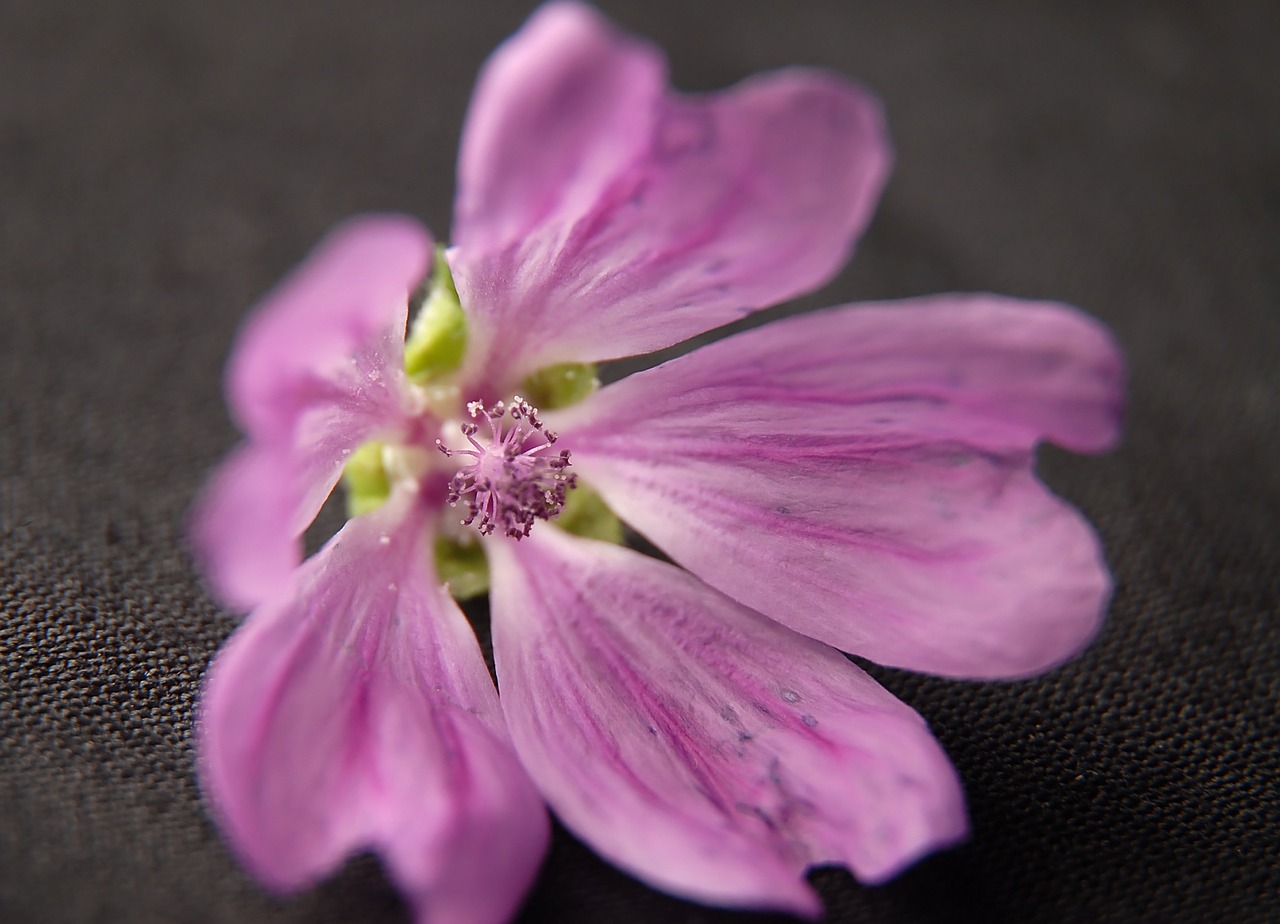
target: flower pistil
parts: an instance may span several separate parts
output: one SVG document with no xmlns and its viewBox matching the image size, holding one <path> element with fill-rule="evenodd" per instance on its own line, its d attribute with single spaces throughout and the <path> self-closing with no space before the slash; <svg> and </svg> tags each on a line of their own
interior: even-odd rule
<svg viewBox="0 0 1280 924">
<path fill-rule="evenodd" d="M 461 525 L 475 525 L 484 536 L 499 530 L 507 537 L 518 539 L 528 536 L 535 520 L 552 520 L 564 508 L 567 491 L 575 486 L 576 476 L 566 471 L 570 464 L 570 451 L 548 452 L 557 440 L 555 432 L 545 429 L 536 409 L 517 394 L 509 404 L 499 401 L 487 408 L 479 401 L 470 402 L 466 408 L 473 420 L 482 420 L 486 433 L 478 422 L 463 422 L 460 428 L 472 448 L 450 449 L 438 438 L 435 445 L 444 455 L 469 457 L 471 461 L 463 464 L 451 480 L 447 500 L 453 507 L 464 501 L 468 512 Z M 504 430 L 504 421 L 509 415 L 511 422 Z"/>
</svg>

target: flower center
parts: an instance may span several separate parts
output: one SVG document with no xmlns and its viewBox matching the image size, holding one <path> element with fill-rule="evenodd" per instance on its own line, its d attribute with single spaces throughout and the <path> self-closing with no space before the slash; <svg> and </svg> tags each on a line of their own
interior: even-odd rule
<svg viewBox="0 0 1280 924">
<path fill-rule="evenodd" d="M 516 540 L 528 536 L 534 521 L 553 519 L 565 505 L 567 491 L 576 484 L 576 476 L 565 471 L 571 463 L 569 450 L 552 451 L 557 435 L 543 427 L 535 408 L 518 395 L 508 405 L 501 401 L 488 408 L 476 400 L 466 407 L 474 422 L 464 422 L 460 428 L 472 448 L 451 450 L 438 438 L 435 445 L 445 456 L 467 458 L 450 482 L 448 500 L 451 505 L 466 504 L 468 515 L 461 521 L 463 525 L 475 524 L 483 536 L 499 532 Z"/>
</svg>

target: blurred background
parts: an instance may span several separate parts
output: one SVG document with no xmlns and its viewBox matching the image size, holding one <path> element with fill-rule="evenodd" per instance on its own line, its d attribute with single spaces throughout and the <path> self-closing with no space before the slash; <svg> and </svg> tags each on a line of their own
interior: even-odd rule
<svg viewBox="0 0 1280 924">
<path fill-rule="evenodd" d="M 1280 6 L 1263 2 L 1060 2 L 604 0 L 602 10 L 667 49 L 676 86 L 691 91 L 720 88 L 758 71 L 797 63 L 826 67 L 865 82 L 885 99 L 898 162 L 879 213 L 850 267 L 823 291 L 783 310 L 952 290 L 986 290 L 1076 303 L 1110 324 L 1131 355 L 1131 420 L 1125 445 L 1103 460 L 1044 450 L 1041 474 L 1097 524 L 1118 582 L 1110 619 L 1100 641 L 1077 661 L 1033 683 L 967 685 L 876 669 L 877 677 L 926 716 L 958 767 L 971 801 L 973 840 L 871 890 L 839 870 L 813 874 L 833 922 L 1280 921 L 1280 735 L 1273 712 L 1280 683 L 1280 155 Z M 301 0 L 218 2 L 4 0 L 0 12 L 0 914 L 4 922 L 400 922 L 408 915 L 373 860 L 361 858 L 319 888 L 287 901 L 268 897 L 235 866 L 203 812 L 191 771 L 191 712 L 205 664 L 233 626 L 206 597 L 182 549 L 184 513 L 210 467 L 237 439 L 220 398 L 220 371 L 243 313 L 337 221 L 355 212 L 390 208 L 421 216 L 443 239 L 449 226 L 456 145 L 472 82 L 486 55 L 532 11 L 532 2 Z M 701 908 L 660 895 L 617 873 L 561 830 L 521 922 L 785 921 Z"/>
</svg>

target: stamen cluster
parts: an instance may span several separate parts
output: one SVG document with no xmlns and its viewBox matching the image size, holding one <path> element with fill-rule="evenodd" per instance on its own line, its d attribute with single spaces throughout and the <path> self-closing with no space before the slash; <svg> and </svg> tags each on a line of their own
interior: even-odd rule
<svg viewBox="0 0 1280 924">
<path fill-rule="evenodd" d="M 576 484 L 576 475 L 564 471 L 570 466 L 570 451 L 549 452 L 558 435 L 544 428 L 535 408 L 518 395 L 508 405 L 500 400 L 487 409 L 479 400 L 466 405 L 472 420 L 481 420 L 488 433 L 482 432 L 482 424 L 466 421 L 460 426 L 472 449 L 449 449 L 438 438 L 435 445 L 446 457 L 463 456 L 471 459 L 460 467 L 450 483 L 447 502 L 454 506 L 463 501 L 469 513 L 460 523 L 476 526 L 484 536 L 500 531 L 509 538 L 520 539 L 528 536 L 534 521 L 554 518 L 565 505 L 566 492 Z M 504 420 L 509 415 L 511 423 L 504 429 Z"/>
</svg>

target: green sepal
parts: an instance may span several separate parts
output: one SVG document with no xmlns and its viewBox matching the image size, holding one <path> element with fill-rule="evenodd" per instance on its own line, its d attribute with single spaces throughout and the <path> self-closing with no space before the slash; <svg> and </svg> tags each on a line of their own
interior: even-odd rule
<svg viewBox="0 0 1280 924">
<path fill-rule="evenodd" d="M 621 545 L 625 542 L 622 522 L 595 491 L 580 484 L 567 493 L 565 505 L 551 523 L 561 529 L 574 535 Z"/>
<path fill-rule="evenodd" d="M 466 319 L 442 247 L 437 247 L 429 291 L 411 326 L 405 345 L 405 370 L 410 379 L 419 384 L 426 384 L 459 368 L 465 355 L 467 340 L 467 328 Z"/>
<path fill-rule="evenodd" d="M 434 562 L 438 579 L 447 585 L 450 593 L 456 600 L 462 601 L 483 595 L 490 590 L 490 570 L 481 543 L 474 541 L 463 541 L 446 537 L 438 537 L 434 546 Z M 597 493 L 589 488 L 579 486 L 568 492 L 565 506 L 550 524 L 577 536 L 621 545 L 625 542 L 622 523 Z"/>
<path fill-rule="evenodd" d="M 435 569 L 439 580 L 447 585 L 451 595 L 458 601 L 470 599 L 486 593 L 490 585 L 490 573 L 487 559 L 480 542 L 461 542 L 445 537 L 438 537 L 435 543 L 434 550 Z"/>
<path fill-rule="evenodd" d="M 546 367 L 530 375 L 522 384 L 520 394 L 539 410 L 553 410 L 570 406 L 588 397 L 599 387 L 596 364 L 592 363 L 564 363 Z"/>
<path fill-rule="evenodd" d="M 372 511 L 382 505 L 390 495 L 391 489 L 390 481 L 383 466 L 383 443 L 376 441 L 370 441 L 358 447 L 350 457 L 343 471 L 342 480 L 346 493 L 346 505 L 348 517 L 356 517 Z"/>
</svg>

